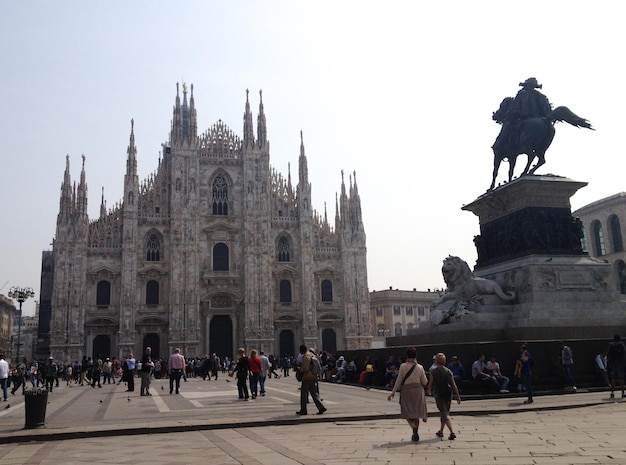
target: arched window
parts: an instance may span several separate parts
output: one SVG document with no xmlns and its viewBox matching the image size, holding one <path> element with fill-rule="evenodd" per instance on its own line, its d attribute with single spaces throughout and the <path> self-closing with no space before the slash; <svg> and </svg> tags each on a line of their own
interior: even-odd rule
<svg viewBox="0 0 626 465">
<path fill-rule="evenodd" d="M 161 243 L 160 236 L 156 233 L 151 233 L 148 238 L 146 245 L 146 261 L 160 261 L 161 255 Z"/>
<path fill-rule="evenodd" d="M 592 230 L 594 246 L 595 251 L 597 256 L 602 256 L 606 255 L 604 239 L 601 222 L 597 220 L 592 223 Z"/>
<path fill-rule="evenodd" d="M 217 175 L 213 182 L 212 189 L 212 207 L 213 215 L 228 215 L 228 186 L 226 180 L 222 175 Z"/>
<path fill-rule="evenodd" d="M 159 305 L 159 283 L 154 280 L 150 280 L 146 285 L 146 305 Z"/>
<path fill-rule="evenodd" d="M 281 280 L 280 283 L 280 302 L 283 303 L 291 303 L 292 301 L 291 288 L 291 282 L 288 280 Z"/>
<path fill-rule="evenodd" d="M 322 302 L 332 302 L 333 300 L 332 287 L 332 282 L 329 280 L 323 280 L 321 283 L 321 298 Z"/>
<path fill-rule="evenodd" d="M 623 240 L 622 236 L 620 223 L 619 219 L 616 215 L 612 215 L 609 219 L 609 227 L 611 231 L 612 238 L 613 252 L 619 252 L 624 251 Z"/>
<path fill-rule="evenodd" d="M 110 292 L 111 288 L 110 283 L 111 282 L 104 280 L 97 282 L 97 286 L 96 305 L 99 306 L 106 306 L 110 305 Z"/>
<path fill-rule="evenodd" d="M 216 243 L 213 248 L 213 271 L 229 271 L 229 250 L 227 245 L 223 243 Z"/>
<path fill-rule="evenodd" d="M 288 238 L 284 236 L 280 236 L 278 243 L 278 262 L 290 262 L 290 246 Z"/>
</svg>

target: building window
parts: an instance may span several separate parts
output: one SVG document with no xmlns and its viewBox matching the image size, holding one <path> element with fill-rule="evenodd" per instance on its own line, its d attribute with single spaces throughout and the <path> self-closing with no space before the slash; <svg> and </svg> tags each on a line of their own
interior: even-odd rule
<svg viewBox="0 0 626 465">
<path fill-rule="evenodd" d="M 321 284 L 321 298 L 322 302 L 332 302 L 333 300 L 332 289 L 332 284 L 330 280 L 323 280 Z"/>
<path fill-rule="evenodd" d="M 98 282 L 97 287 L 96 306 L 106 306 L 110 305 L 110 292 L 111 288 L 110 283 L 111 282 L 104 280 Z"/>
<path fill-rule="evenodd" d="M 394 331 L 395 336 L 398 337 L 398 336 L 402 336 L 402 329 L 401 324 L 397 323 L 395 326 Z"/>
<path fill-rule="evenodd" d="M 418 306 L 418 316 L 425 316 L 425 307 L 422 306 Z"/>
<path fill-rule="evenodd" d="M 606 254 L 605 247 L 604 238 L 602 228 L 600 221 L 597 220 L 592 223 L 592 231 L 595 250 L 597 254 L 596 256 L 603 256 Z"/>
<path fill-rule="evenodd" d="M 405 309 L 406 315 L 409 316 L 413 316 L 413 307 L 411 306 L 407 306 Z"/>
<path fill-rule="evenodd" d="M 278 243 L 278 262 L 290 262 L 290 245 L 289 240 L 284 236 L 280 236 Z"/>
<path fill-rule="evenodd" d="M 229 271 L 229 250 L 227 245 L 223 243 L 217 243 L 213 248 L 213 271 Z"/>
<path fill-rule="evenodd" d="M 161 253 L 161 243 L 159 235 L 155 233 L 149 235 L 146 245 L 147 252 L 146 257 L 146 261 L 160 261 Z"/>
<path fill-rule="evenodd" d="M 281 280 L 280 283 L 279 288 L 280 302 L 284 304 L 287 304 L 292 302 L 291 288 L 291 284 L 289 280 Z"/>
<path fill-rule="evenodd" d="M 393 308 L 393 314 L 397 316 L 401 315 L 401 310 L 400 306 L 396 305 L 394 305 Z"/>
<path fill-rule="evenodd" d="M 159 282 L 152 280 L 146 284 L 146 305 L 159 305 Z"/>
<path fill-rule="evenodd" d="M 222 175 L 217 175 L 213 183 L 212 190 L 212 209 L 214 215 L 228 215 L 228 186 L 226 180 Z"/>
<path fill-rule="evenodd" d="M 376 311 L 376 316 L 378 317 L 382 317 L 383 315 L 383 311 L 382 307 L 377 307 L 375 311 Z"/>
<path fill-rule="evenodd" d="M 624 251 L 623 241 L 622 236 L 620 223 L 619 219 L 616 215 L 612 215 L 609 219 L 609 225 L 611 232 L 612 238 L 613 252 L 620 252 Z"/>
</svg>

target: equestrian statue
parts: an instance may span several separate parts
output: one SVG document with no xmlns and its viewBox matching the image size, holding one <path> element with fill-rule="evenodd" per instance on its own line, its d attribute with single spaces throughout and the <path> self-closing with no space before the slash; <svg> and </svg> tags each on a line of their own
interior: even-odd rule
<svg viewBox="0 0 626 465">
<path fill-rule="evenodd" d="M 493 113 L 493 120 L 503 126 L 492 148 L 494 153 L 494 166 L 492 183 L 489 190 L 493 190 L 500 165 L 505 158 L 509 160 L 509 183 L 512 179 L 517 156 L 523 154 L 527 154 L 528 160 L 521 176 L 533 174 L 537 169 L 545 163 L 545 154 L 555 135 L 554 122 L 563 121 L 577 127 L 593 129 L 589 121 L 576 115 L 565 106 L 560 106 L 553 109 L 546 96 L 537 90 L 542 88 L 536 78 L 532 77 L 519 84 L 521 88 L 515 98 L 507 97 L 502 101 L 498 110 Z M 535 158 L 539 159 L 531 169 L 531 165 Z"/>
</svg>

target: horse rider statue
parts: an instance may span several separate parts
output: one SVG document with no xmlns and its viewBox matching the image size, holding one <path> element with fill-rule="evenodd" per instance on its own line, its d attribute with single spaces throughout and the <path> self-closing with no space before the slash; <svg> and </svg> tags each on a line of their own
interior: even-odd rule
<svg viewBox="0 0 626 465">
<path fill-rule="evenodd" d="M 508 97 L 503 100 L 498 110 L 493 113 L 493 120 L 502 125 L 500 133 L 492 147 L 494 154 L 494 168 L 491 191 L 494 187 L 500 163 L 507 158 L 509 162 L 509 183 L 512 179 L 517 155 L 528 154 L 528 162 L 521 175 L 533 174 L 535 170 L 545 163 L 545 152 L 552 142 L 555 133 L 553 124 L 557 121 L 565 121 L 574 126 L 593 129 L 588 121 L 579 117 L 566 107 L 562 106 L 553 109 L 547 97 L 537 90 L 542 88 L 536 78 L 532 77 L 519 84 L 522 88 L 518 92 L 515 98 Z M 537 163 L 531 170 L 530 165 L 535 158 L 539 158 Z"/>
</svg>

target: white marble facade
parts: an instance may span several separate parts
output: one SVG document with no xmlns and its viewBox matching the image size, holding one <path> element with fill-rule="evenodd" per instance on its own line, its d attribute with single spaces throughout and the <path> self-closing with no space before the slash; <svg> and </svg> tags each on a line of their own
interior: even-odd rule
<svg viewBox="0 0 626 465">
<path fill-rule="evenodd" d="M 372 336 L 366 264 L 366 240 L 355 174 L 342 179 L 335 203 L 335 218 L 331 225 L 326 213 L 314 212 L 304 144 L 301 140 L 297 180 L 293 185 L 290 172 L 285 176 L 272 169 L 263 102 L 260 94 L 256 133 L 247 93 L 241 138 L 220 120 L 199 136 L 193 90 L 183 86 L 182 95 L 177 85 L 171 132 L 154 174 L 140 183 L 137 174 L 137 148 L 132 123 L 124 181 L 124 198 L 108 210 L 102 197 L 99 219 L 88 219 L 87 211 L 86 161 L 84 157 L 79 183 L 74 188 L 70 175 L 70 161 L 67 157 L 54 245 L 54 275 L 50 351 L 56 358 L 70 360 L 96 355 L 121 357 L 131 350 L 138 356 L 148 344 L 156 355 L 164 358 L 177 346 L 188 356 L 200 356 L 214 352 L 231 358 L 239 347 L 256 348 L 275 355 L 294 354 L 300 344 L 330 351 L 370 348 Z"/>
</svg>

